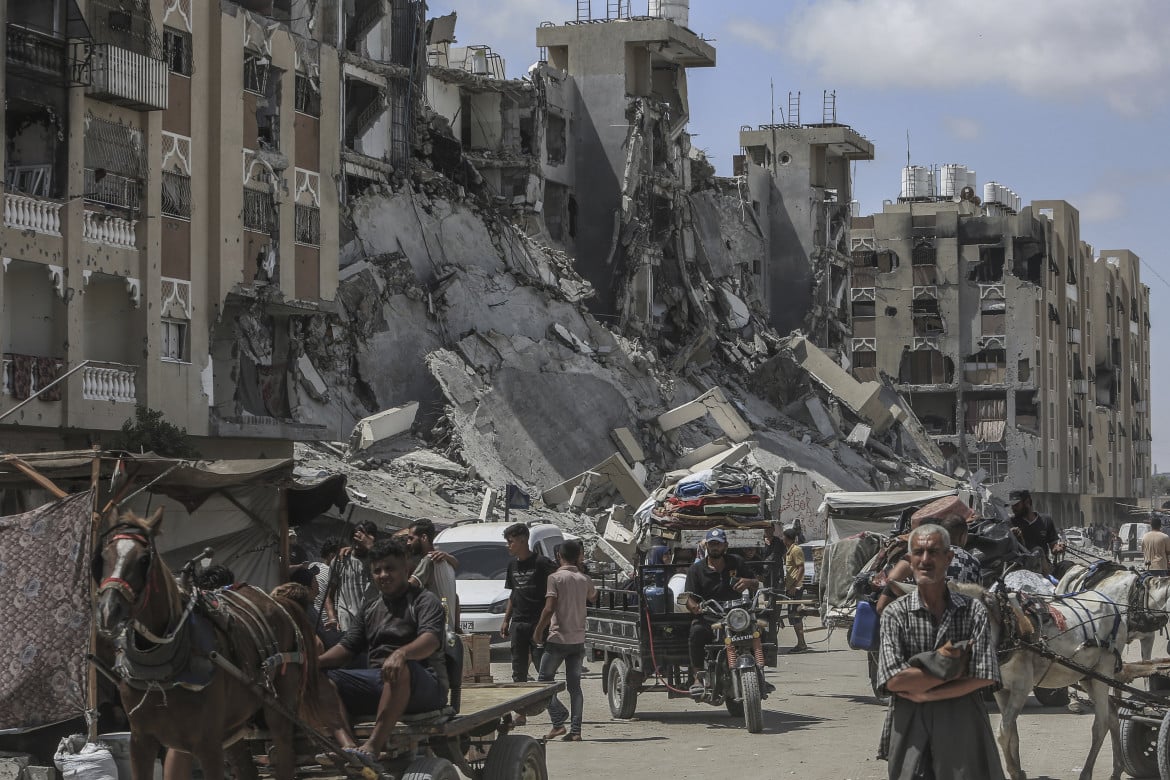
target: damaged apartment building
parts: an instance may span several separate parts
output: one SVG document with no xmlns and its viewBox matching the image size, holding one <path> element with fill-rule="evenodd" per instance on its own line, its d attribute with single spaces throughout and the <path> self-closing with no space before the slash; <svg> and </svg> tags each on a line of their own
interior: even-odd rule
<svg viewBox="0 0 1170 780">
<path fill-rule="evenodd" d="M 423 3 L 404 0 L 9 0 L 2 5 L 7 43 L 4 59 L 4 214 L 0 309 L 3 320 L 4 386 L 0 414 L 24 404 L 3 421 L 28 440 L 10 447 L 57 448 L 110 439 L 139 405 L 158 410 L 193 436 L 205 456 L 289 455 L 293 439 L 339 439 L 347 433 L 335 421 L 305 417 L 306 401 L 326 399 L 331 391 L 306 353 L 306 343 L 327 343 L 334 333 L 321 315 L 334 306 L 345 199 L 401 179 L 410 158 L 411 127 L 421 95 Z M 75 372 L 44 393 L 37 392 L 70 370 Z"/>
<path fill-rule="evenodd" d="M 901 196 L 878 213 L 853 220 L 849 241 L 851 256 L 852 371 L 858 379 L 896 378 L 896 386 L 955 468 L 964 468 L 1004 497 L 1009 489 L 1029 487 L 1037 497 L 1037 504 L 1067 526 L 1109 524 L 1149 493 L 1150 458 L 1149 289 L 1141 283 L 1138 257 L 1125 250 L 1096 252 L 1081 239 L 1079 213 L 1065 201 L 1035 201 L 1028 205 L 1006 187 L 990 181 L 977 198 L 973 172 L 958 164 L 943 166 L 941 187 L 934 186 L 934 170 L 912 165 L 904 170 Z"/>
</svg>

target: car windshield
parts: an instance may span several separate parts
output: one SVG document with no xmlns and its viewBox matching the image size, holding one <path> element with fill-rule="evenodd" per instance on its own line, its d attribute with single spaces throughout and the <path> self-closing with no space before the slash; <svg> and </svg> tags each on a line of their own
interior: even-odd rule
<svg viewBox="0 0 1170 780">
<path fill-rule="evenodd" d="M 458 559 L 459 564 L 456 570 L 456 579 L 461 580 L 504 580 L 510 559 L 506 545 L 501 542 L 452 542 L 437 544 L 438 548 L 449 553 Z"/>
<path fill-rule="evenodd" d="M 814 559 L 814 555 L 812 547 L 802 547 L 803 554 L 805 562 L 812 562 Z"/>
</svg>

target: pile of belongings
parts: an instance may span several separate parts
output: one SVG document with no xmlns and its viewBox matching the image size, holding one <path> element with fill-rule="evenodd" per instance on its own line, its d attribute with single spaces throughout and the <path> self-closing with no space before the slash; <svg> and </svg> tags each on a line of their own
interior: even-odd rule
<svg viewBox="0 0 1170 780">
<path fill-rule="evenodd" d="M 643 506 L 640 510 L 650 522 L 663 528 L 686 529 L 716 527 L 762 527 L 766 524 L 761 512 L 761 499 L 745 471 L 727 466 L 701 471 L 683 478 L 649 506 Z"/>
</svg>

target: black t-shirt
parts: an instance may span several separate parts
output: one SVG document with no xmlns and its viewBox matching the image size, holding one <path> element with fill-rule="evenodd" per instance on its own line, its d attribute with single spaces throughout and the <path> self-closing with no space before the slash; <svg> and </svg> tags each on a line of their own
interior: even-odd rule
<svg viewBox="0 0 1170 780">
<path fill-rule="evenodd" d="M 440 601 L 434 594 L 411 585 L 399 598 L 393 599 L 381 594 L 366 601 L 359 616 L 340 640 L 340 644 L 355 655 L 368 650 L 370 668 L 378 668 L 391 653 L 413 641 L 423 633 L 433 633 L 438 640 L 438 649 L 426 660 L 444 690 L 449 689 L 443 646 L 445 630 L 445 614 Z"/>
<path fill-rule="evenodd" d="M 708 567 L 706 560 L 697 561 L 688 569 L 685 587 L 686 592 L 692 594 L 699 600 L 714 599 L 720 601 L 728 601 L 740 598 L 740 593 L 732 589 L 733 582 L 741 578 L 754 578 L 755 574 L 743 558 L 735 554 L 724 554 L 725 565 L 721 572 Z"/>
<path fill-rule="evenodd" d="M 1015 517 L 1011 518 L 1013 526 L 1021 530 L 1024 545 L 1029 549 L 1040 547 L 1048 550 L 1050 545 L 1058 541 L 1059 537 L 1053 521 L 1050 516 L 1038 514 L 1032 522 Z"/>
<path fill-rule="evenodd" d="M 538 620 L 546 600 L 548 575 L 557 570 L 556 564 L 543 556 L 535 553 L 523 561 L 516 559 L 510 560 L 507 571 L 505 586 L 511 590 L 510 600 L 512 605 L 511 620 L 523 622 L 534 622 Z"/>
</svg>

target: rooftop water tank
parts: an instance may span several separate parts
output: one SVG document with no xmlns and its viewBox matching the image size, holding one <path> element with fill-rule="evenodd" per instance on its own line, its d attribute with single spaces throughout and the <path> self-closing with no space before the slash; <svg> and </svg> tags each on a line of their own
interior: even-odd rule
<svg viewBox="0 0 1170 780">
<path fill-rule="evenodd" d="M 900 198 L 907 199 L 916 199 L 933 197 L 934 191 L 933 184 L 934 180 L 933 171 L 923 166 L 913 166 L 905 166 L 902 170 L 902 178 Z"/>
<path fill-rule="evenodd" d="M 971 187 L 972 191 L 976 191 L 977 184 L 976 171 L 969 169 L 968 168 L 967 172 L 967 179 L 966 186 Z"/>
<path fill-rule="evenodd" d="M 998 203 L 999 191 L 999 185 L 995 182 L 988 182 L 983 185 L 983 204 L 986 205 Z"/>
<path fill-rule="evenodd" d="M 944 164 L 941 169 L 940 184 L 940 197 L 950 199 L 959 197 L 963 188 L 967 185 L 967 170 L 964 164 Z"/>
<path fill-rule="evenodd" d="M 689 27 L 689 0 L 659 0 L 659 7 L 661 17 L 683 27 Z"/>
</svg>

